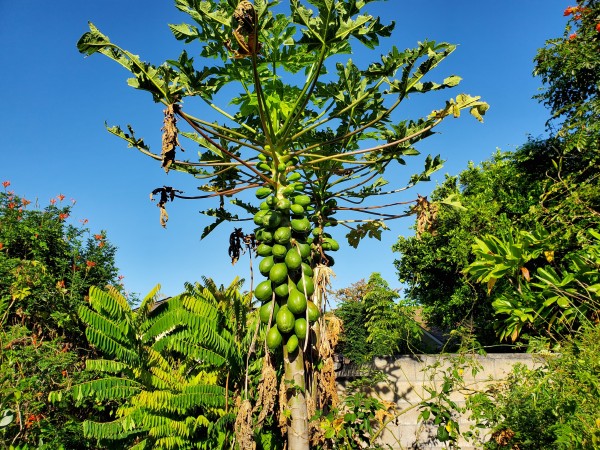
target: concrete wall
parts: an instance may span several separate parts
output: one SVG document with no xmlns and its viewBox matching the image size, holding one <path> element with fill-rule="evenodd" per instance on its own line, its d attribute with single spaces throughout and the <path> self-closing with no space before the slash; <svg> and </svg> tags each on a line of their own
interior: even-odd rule
<svg viewBox="0 0 600 450">
<path fill-rule="evenodd" d="M 437 355 L 421 355 L 417 356 L 403 356 L 375 359 L 374 364 L 375 368 L 385 373 L 390 381 L 376 385 L 376 393 L 384 400 L 396 403 L 398 411 L 407 411 L 390 424 L 382 435 L 382 443 L 390 445 L 394 450 L 405 449 L 441 449 L 446 447 L 435 439 L 437 427 L 430 424 L 419 423 L 418 418 L 420 411 L 416 405 L 431 395 L 424 388 L 431 387 L 439 390 L 443 382 L 442 370 L 447 370 L 451 365 L 450 357 Z M 452 392 L 450 398 L 460 406 L 465 406 L 465 397 L 472 390 L 483 390 L 492 385 L 504 380 L 514 364 L 519 363 L 532 367 L 541 363 L 528 354 L 490 354 L 486 356 L 474 356 L 474 364 L 479 365 L 481 369 L 474 377 L 470 370 L 466 369 L 463 374 L 465 390 Z M 344 391 L 351 374 L 341 366 L 338 378 L 340 390 Z M 468 431 L 470 424 L 467 417 L 457 417 L 461 432 Z M 461 449 L 481 448 L 481 446 L 461 441 L 459 445 Z"/>
</svg>

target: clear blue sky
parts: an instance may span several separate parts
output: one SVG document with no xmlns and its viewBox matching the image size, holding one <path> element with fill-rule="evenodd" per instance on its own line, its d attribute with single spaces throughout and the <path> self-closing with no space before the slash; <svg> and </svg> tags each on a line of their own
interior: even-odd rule
<svg viewBox="0 0 600 450">
<path fill-rule="evenodd" d="M 0 181 L 9 180 L 17 194 L 39 201 L 41 206 L 60 193 L 78 201 L 71 220 L 88 219 L 92 231 L 107 230 L 109 240 L 118 247 L 117 260 L 127 291 L 145 294 L 158 282 L 167 296 L 180 292 L 185 281 L 193 282 L 205 275 L 227 285 L 236 275 L 250 279 L 247 256 L 233 268 L 227 255 L 228 235 L 234 226 L 225 226 L 202 242 L 199 235 L 209 219 L 197 213 L 207 205 L 182 200 L 168 205 L 170 220 L 166 230 L 159 227 L 159 210 L 149 200 L 150 191 L 165 184 L 193 193 L 196 185 L 189 176 L 171 172 L 166 176 L 159 165 L 106 132 L 103 125 L 130 124 L 155 149 L 160 149 L 161 108 L 153 103 L 149 94 L 128 88 L 124 69 L 101 55 L 85 58 L 78 53 L 75 45 L 91 20 L 111 40 L 148 61 L 158 64 L 180 54 L 180 44 L 173 39 L 166 24 L 186 21 L 170 1 L 142 0 L 53 1 L 25 0 L 0 0 L 0 48 L 2 56 L 0 75 L 3 104 L 0 123 Z M 480 163 L 498 149 L 513 150 L 530 135 L 541 136 L 549 113 L 532 98 L 542 83 L 532 75 L 534 53 L 547 39 L 562 35 L 566 19 L 561 14 L 570 3 L 560 0 L 520 0 L 488 1 L 474 0 L 413 2 L 391 0 L 368 6 L 371 13 L 398 24 L 392 38 L 385 40 L 383 49 L 393 44 L 403 49 L 425 39 L 458 43 L 458 50 L 433 73 L 436 81 L 454 73 L 464 79 L 459 87 L 443 93 L 446 98 L 462 92 L 480 96 L 492 106 L 481 125 L 469 116 L 449 120 L 418 149 L 423 153 L 440 153 L 447 162 L 431 183 L 422 184 L 403 198 L 429 194 L 445 173 L 456 174 L 470 162 Z M 385 232 L 382 241 L 365 241 L 356 249 L 341 250 L 336 256 L 334 288 L 340 288 L 378 271 L 394 287 L 400 287 L 393 264 L 391 247 L 399 235 L 410 235 L 411 218 L 390 223 L 391 231 Z M 430 104 L 409 101 L 413 105 L 406 116 L 416 118 L 431 111 Z M 350 56 L 356 61 L 378 61 L 382 50 L 360 52 Z M 420 168 L 416 163 L 405 173 L 396 176 L 407 176 Z M 187 47 L 190 55 L 199 51 L 199 44 Z"/>
</svg>

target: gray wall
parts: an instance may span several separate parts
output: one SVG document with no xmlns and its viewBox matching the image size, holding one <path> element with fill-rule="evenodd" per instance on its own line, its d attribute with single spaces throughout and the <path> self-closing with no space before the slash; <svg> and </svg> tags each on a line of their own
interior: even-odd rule
<svg viewBox="0 0 600 450">
<path fill-rule="evenodd" d="M 375 359 L 373 366 L 387 375 L 388 382 L 376 384 L 375 393 L 384 400 L 396 403 L 398 411 L 406 411 L 394 421 L 390 423 L 382 435 L 382 442 L 391 445 L 393 449 L 439 449 L 447 448 L 435 439 L 437 427 L 430 424 L 419 423 L 418 418 L 420 411 L 416 405 L 430 396 L 425 387 L 439 389 L 443 382 L 443 372 L 452 366 L 452 356 L 430 355 L 420 355 L 418 356 L 403 356 Z M 481 370 L 474 377 L 469 369 L 464 369 L 463 376 L 465 389 L 451 393 L 450 398 L 460 406 L 464 406 L 466 395 L 477 390 L 484 390 L 495 384 L 504 380 L 514 364 L 519 363 L 532 367 L 539 365 L 540 361 L 535 359 L 529 354 L 491 354 L 484 356 L 473 355 L 473 363 L 480 366 Z M 344 391 L 348 381 L 344 376 L 350 374 L 342 366 L 338 380 L 340 391 Z M 457 417 L 461 432 L 468 431 L 470 424 L 467 417 Z M 481 448 L 481 444 L 477 445 L 460 441 L 459 446 L 463 449 Z"/>
</svg>

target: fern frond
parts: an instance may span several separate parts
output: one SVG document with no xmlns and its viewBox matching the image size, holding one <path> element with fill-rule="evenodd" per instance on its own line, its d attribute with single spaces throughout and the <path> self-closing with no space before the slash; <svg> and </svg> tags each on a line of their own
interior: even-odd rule
<svg viewBox="0 0 600 450">
<path fill-rule="evenodd" d="M 223 366 L 227 360 L 224 356 L 201 346 L 186 336 L 177 336 L 165 343 L 164 348 L 178 353 L 196 362 L 200 362 L 204 365 L 208 364 L 217 367 Z"/>
<path fill-rule="evenodd" d="M 100 372 L 117 374 L 115 373 L 127 373 L 131 377 L 133 376 L 133 372 L 129 365 L 125 363 L 119 361 L 103 359 L 89 359 L 85 361 L 86 366 L 86 370 Z"/>
<path fill-rule="evenodd" d="M 141 384 L 142 384 L 148 389 L 171 389 L 172 385 L 172 380 L 170 379 L 166 381 L 147 370 L 142 370 L 137 374 L 137 378 Z"/>
<path fill-rule="evenodd" d="M 225 398 L 227 391 L 222 386 L 206 385 L 197 385 L 195 386 L 186 386 L 181 393 L 174 393 L 166 391 L 142 391 L 131 400 L 133 404 L 148 410 L 163 413 L 171 413 L 184 414 L 196 408 L 221 408 L 225 406 Z"/>
<path fill-rule="evenodd" d="M 74 385 L 64 390 L 51 393 L 50 401 L 60 401 L 63 395 L 67 394 L 77 401 L 80 401 L 87 397 L 92 397 L 97 401 L 127 399 L 139 393 L 142 387 L 138 382 L 129 379 L 118 377 L 107 377 L 90 381 Z"/>
<path fill-rule="evenodd" d="M 223 338 L 215 328 L 213 323 L 205 318 L 194 315 L 188 315 L 183 318 L 197 341 L 202 343 L 205 347 L 213 350 L 222 355 L 228 355 L 231 351 L 229 342 Z"/>
<path fill-rule="evenodd" d="M 177 450 L 182 449 L 189 448 L 189 444 L 187 440 L 177 437 L 169 436 L 171 437 L 167 437 L 161 438 L 156 440 L 155 444 L 155 448 L 169 450 L 173 449 Z"/>
<path fill-rule="evenodd" d="M 194 418 L 196 427 L 203 427 L 208 428 L 212 427 L 213 423 L 213 422 L 203 415 L 201 415 Z"/>
<path fill-rule="evenodd" d="M 189 385 L 198 385 L 202 384 L 207 385 L 215 385 L 219 378 L 221 371 L 200 371 L 189 381 Z"/>
<path fill-rule="evenodd" d="M 177 373 L 175 369 L 168 370 L 164 370 L 158 367 L 151 367 L 149 370 L 154 376 L 156 379 L 160 380 L 165 384 L 167 389 L 177 389 L 177 387 L 187 384 L 187 382 L 181 374 Z"/>
<path fill-rule="evenodd" d="M 81 305 L 78 310 L 78 314 L 82 321 L 88 325 L 88 328 L 94 328 L 106 335 L 110 335 L 112 339 L 117 341 L 130 347 L 134 344 L 131 339 L 135 337 L 128 335 L 128 328 L 122 326 L 123 322 L 115 321 L 101 312 L 97 312 L 89 308 L 85 305 Z M 95 341 L 90 343 L 96 345 Z"/>
<path fill-rule="evenodd" d="M 140 358 L 138 354 L 122 345 L 122 344 L 111 337 L 92 327 L 88 327 L 86 330 L 86 336 L 90 342 L 104 353 L 105 355 L 115 357 L 119 360 L 135 367 L 140 365 Z"/>
<path fill-rule="evenodd" d="M 98 312 L 106 312 L 111 319 L 121 322 L 126 320 L 127 316 L 131 314 L 131 308 L 127 302 L 126 298 L 115 289 L 109 287 L 108 293 L 94 286 L 91 286 L 89 294 L 89 302 L 91 307 Z"/>
<path fill-rule="evenodd" d="M 224 387 L 212 385 L 197 385 L 193 386 L 188 386 L 179 394 L 173 396 L 170 401 L 170 405 L 181 411 L 188 411 L 196 407 L 209 408 L 220 408 L 225 407 L 226 399 L 229 393 Z"/>
<path fill-rule="evenodd" d="M 218 323 L 220 314 L 217 308 L 209 303 L 205 298 L 195 296 L 185 295 L 184 293 L 182 300 L 183 307 L 196 315 L 204 317 L 214 323 Z"/>
<path fill-rule="evenodd" d="M 186 313 L 182 308 L 178 308 L 166 312 L 157 317 L 153 317 L 152 321 L 147 321 L 150 325 L 145 329 L 142 337 L 142 341 L 151 345 L 154 342 L 168 335 L 178 328 L 182 327 L 184 323 L 182 317 Z"/>
<path fill-rule="evenodd" d="M 158 283 L 146 296 L 142 301 L 135 314 L 135 320 L 138 325 L 145 321 L 148 317 L 152 310 L 156 302 L 157 297 L 161 287 Z"/>
<path fill-rule="evenodd" d="M 149 427 L 149 435 L 156 438 L 172 436 L 174 435 L 188 438 L 195 432 L 195 422 L 193 418 L 189 417 L 183 420 L 176 420 L 162 416 L 148 415 L 143 422 Z"/>
<path fill-rule="evenodd" d="M 90 438 L 106 440 L 119 440 L 146 432 L 146 430 L 138 428 L 135 422 L 131 420 L 131 417 L 127 416 L 118 419 L 114 421 L 100 423 L 87 420 L 83 422 L 83 433 L 86 438 Z"/>
</svg>

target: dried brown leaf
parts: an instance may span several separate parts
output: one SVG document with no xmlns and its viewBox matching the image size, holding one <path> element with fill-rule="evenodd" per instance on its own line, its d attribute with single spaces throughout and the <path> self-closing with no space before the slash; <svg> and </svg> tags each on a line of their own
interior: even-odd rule
<svg viewBox="0 0 600 450">
<path fill-rule="evenodd" d="M 277 374 L 271 362 L 269 355 L 267 354 L 264 359 L 260 382 L 258 388 L 258 399 L 251 413 L 255 413 L 260 410 L 257 421 L 256 426 L 260 426 L 264 421 L 266 417 L 274 411 L 275 400 L 276 400 L 278 394 L 277 381 Z"/>
<path fill-rule="evenodd" d="M 170 167 L 175 160 L 175 150 L 178 145 L 179 147 L 178 134 L 178 130 L 176 124 L 177 120 L 175 116 L 175 105 L 170 103 L 164 111 L 164 116 L 162 132 L 162 149 L 161 153 L 162 157 L 162 163 L 161 165 L 167 174 Z"/>
<path fill-rule="evenodd" d="M 234 430 L 240 450 L 256 450 L 256 443 L 254 442 L 253 435 L 252 406 L 250 400 L 244 400 L 239 407 L 238 413 L 236 417 L 235 426 Z"/>
</svg>

